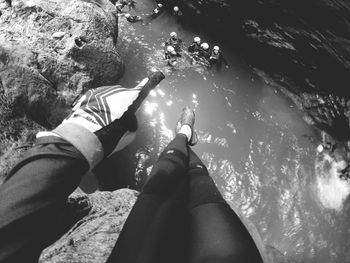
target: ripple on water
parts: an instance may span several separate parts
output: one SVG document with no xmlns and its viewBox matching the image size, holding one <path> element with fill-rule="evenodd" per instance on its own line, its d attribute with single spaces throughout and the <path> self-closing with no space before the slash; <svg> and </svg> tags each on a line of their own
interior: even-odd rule
<svg viewBox="0 0 350 263">
<path fill-rule="evenodd" d="M 228 114 L 221 117 L 223 119 L 215 131 L 202 130 L 198 132 L 200 142 L 199 147 L 203 149 L 201 156 L 216 184 L 226 200 L 235 204 L 239 211 L 255 223 L 266 244 L 271 244 L 297 262 L 307 262 L 301 260 L 324 251 L 335 254 L 332 237 L 326 228 L 335 229 L 336 225 L 333 214 L 320 212 L 309 196 L 309 182 L 314 183 L 318 198 L 323 207 L 335 209 L 343 205 L 344 199 L 350 191 L 342 182 L 336 181 L 335 185 L 341 186 L 341 198 L 337 197 L 341 205 L 328 201 L 338 190 L 329 191 L 328 184 L 334 185 L 330 180 L 329 172 L 318 171 L 314 178 L 313 154 L 310 149 L 299 147 L 300 136 L 295 140 L 290 131 L 299 122 L 289 116 L 290 111 L 281 110 L 281 103 L 276 103 L 276 99 L 270 100 L 258 105 L 251 98 L 245 104 L 238 99 L 249 95 L 239 89 L 231 89 L 232 84 L 223 85 L 222 80 L 216 79 L 206 72 L 206 68 L 200 65 L 192 65 L 183 56 L 175 68 L 168 67 L 164 58 L 164 50 L 160 46 L 164 34 L 151 40 L 147 27 L 141 29 L 145 37 L 138 36 L 135 40 L 135 30 L 129 24 L 120 30 L 121 41 L 117 43 L 127 48 L 126 55 L 128 60 L 143 64 L 134 68 L 146 72 L 150 69 L 166 69 L 169 91 L 164 88 L 167 94 L 162 95 L 162 90 L 155 90 L 144 105 L 144 110 L 152 136 L 149 149 L 139 151 L 139 159 L 146 161 L 137 167 L 141 171 L 143 165 L 149 172 L 152 167 L 147 157 L 153 153 L 155 157 L 173 136 L 173 131 L 167 128 L 164 114 L 173 114 L 168 110 L 171 105 L 172 109 L 186 102 L 198 107 L 198 114 L 206 107 L 204 97 L 209 93 L 212 99 L 228 106 L 228 111 L 241 119 L 237 120 Z M 188 93 L 188 100 L 183 98 L 179 90 L 181 81 L 186 78 L 191 85 L 195 79 L 211 84 L 204 87 L 193 86 Z M 244 148 L 234 147 L 240 138 L 244 139 Z M 243 84 L 243 80 L 238 82 L 243 77 L 231 75 L 235 83 Z M 317 169 L 322 168 L 325 161 L 321 158 L 315 165 Z M 251 127 L 258 131 L 244 129 L 246 122 L 251 122 Z M 199 78 L 192 78 L 192 73 L 197 76 L 196 72 L 200 73 Z M 305 171 L 306 162 L 311 172 Z M 235 151 L 243 151 L 234 156 Z M 124 18 L 119 21 L 124 24 Z M 141 57 L 146 62 L 140 62 Z M 219 105 L 213 103 L 214 108 Z"/>
</svg>

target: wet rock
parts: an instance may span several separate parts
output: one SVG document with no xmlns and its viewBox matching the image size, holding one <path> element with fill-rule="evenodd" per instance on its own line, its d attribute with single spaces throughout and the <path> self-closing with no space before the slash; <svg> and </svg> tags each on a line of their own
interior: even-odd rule
<svg viewBox="0 0 350 263">
<path fill-rule="evenodd" d="M 88 195 L 78 190 L 73 193 L 69 198 L 67 202 L 66 215 L 67 221 L 71 221 L 72 227 L 57 241 L 42 252 L 39 262 L 51 263 L 58 262 L 87 262 L 91 263 L 98 262 L 105 262 L 110 254 L 120 233 L 124 223 L 131 210 L 131 209 L 137 198 L 138 192 L 130 189 L 122 189 L 112 192 L 98 192 Z"/>
</svg>

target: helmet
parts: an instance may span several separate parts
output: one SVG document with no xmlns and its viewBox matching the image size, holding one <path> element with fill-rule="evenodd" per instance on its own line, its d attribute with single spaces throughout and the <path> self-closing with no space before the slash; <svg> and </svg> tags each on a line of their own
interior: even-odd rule
<svg viewBox="0 0 350 263">
<path fill-rule="evenodd" d="M 200 38 L 198 37 L 194 37 L 194 42 L 199 43 L 200 42 Z"/>
<path fill-rule="evenodd" d="M 318 144 L 317 151 L 318 152 L 320 153 L 323 152 L 324 148 L 322 144 L 320 144 L 319 146 Z"/>
<path fill-rule="evenodd" d="M 172 37 L 177 37 L 177 36 L 176 32 L 171 32 L 170 35 Z"/>
<path fill-rule="evenodd" d="M 215 46 L 214 45 L 213 50 L 218 51 L 219 51 L 219 46 Z"/>
<path fill-rule="evenodd" d="M 173 10 L 176 12 L 180 11 L 179 10 L 179 7 L 178 6 L 174 6 Z"/>
<path fill-rule="evenodd" d="M 210 46 L 206 43 L 202 43 L 201 46 L 204 50 L 207 50 L 209 47 Z"/>
<path fill-rule="evenodd" d="M 174 47 L 169 45 L 168 47 L 167 45 L 167 51 L 172 53 L 173 52 L 175 51 Z"/>
<path fill-rule="evenodd" d="M 126 18 L 130 17 L 130 15 L 131 14 L 127 13 L 125 15 Z"/>
<path fill-rule="evenodd" d="M 160 2 L 157 6 L 160 8 L 164 7 L 163 6 Z"/>
</svg>

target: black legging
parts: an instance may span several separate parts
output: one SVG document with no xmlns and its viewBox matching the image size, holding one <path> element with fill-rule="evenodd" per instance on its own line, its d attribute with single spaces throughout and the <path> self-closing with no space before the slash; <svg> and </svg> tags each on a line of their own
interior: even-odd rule
<svg viewBox="0 0 350 263">
<path fill-rule="evenodd" d="M 261 258 L 251 237 L 237 216 L 224 201 L 202 162 L 187 145 L 186 136 L 179 134 L 163 152 L 152 170 L 150 177 L 132 210 L 108 261 L 125 263 L 132 262 L 177 262 L 261 262 Z M 88 169 L 88 164 L 81 154 L 67 142 L 57 137 L 40 139 L 27 155 L 12 171 L 9 178 L 0 188 L 0 262 L 37 262 L 42 249 L 56 238 L 53 226 L 57 226 L 64 209 L 67 197 L 78 185 L 82 176 Z"/>
<path fill-rule="evenodd" d="M 146 263 L 151 262 L 219 262 L 263 262 L 253 240 L 239 218 L 224 200 L 216 187 L 205 166 L 195 153 L 188 147 L 185 135 L 178 134 L 174 140 L 167 146 L 152 169 L 149 179 L 137 200 L 126 222 L 115 246 L 107 262 L 121 262 L 125 263 L 138 262 Z"/>
</svg>

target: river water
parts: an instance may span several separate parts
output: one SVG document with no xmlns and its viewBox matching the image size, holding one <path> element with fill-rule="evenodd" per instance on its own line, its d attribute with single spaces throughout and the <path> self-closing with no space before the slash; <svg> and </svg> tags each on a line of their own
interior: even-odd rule
<svg viewBox="0 0 350 263">
<path fill-rule="evenodd" d="M 119 83 L 127 87 L 132 87 L 152 70 L 159 69 L 165 73 L 166 77 L 144 103 L 138 114 L 139 123 L 138 138 L 128 149 L 114 158 L 105 171 L 117 163 L 127 163 L 133 167 L 120 169 L 125 173 L 137 174 L 134 180 L 127 182 L 132 187 L 140 189 L 161 150 L 174 137 L 174 127 L 184 106 L 194 107 L 196 114 L 196 122 L 195 126 L 199 136 L 199 143 L 193 148 L 207 166 L 218 187 L 225 198 L 242 218 L 261 247 L 267 251 L 272 262 L 350 262 L 349 223 L 349 203 L 347 198 L 350 192 L 350 185 L 338 178 L 337 164 L 329 154 L 317 154 L 315 149 L 319 141 L 319 132 L 304 122 L 301 114 L 291 102 L 262 79 L 256 76 L 235 47 L 225 45 L 218 39 L 214 40 L 203 29 L 199 32 L 194 32 L 190 27 L 181 25 L 169 14 L 163 14 L 147 26 L 127 23 L 122 16 L 119 22 L 119 46 L 126 63 L 126 73 Z M 221 47 L 230 67 L 219 72 L 196 65 L 192 65 L 183 57 L 174 69 L 168 67 L 163 57 L 163 44 L 171 31 L 176 31 L 185 44 L 189 44 L 194 36 L 198 35 L 212 45 L 217 44 Z M 151 12 L 155 5 L 153 1 L 145 1 L 139 4 L 133 13 L 144 15 Z"/>
</svg>

